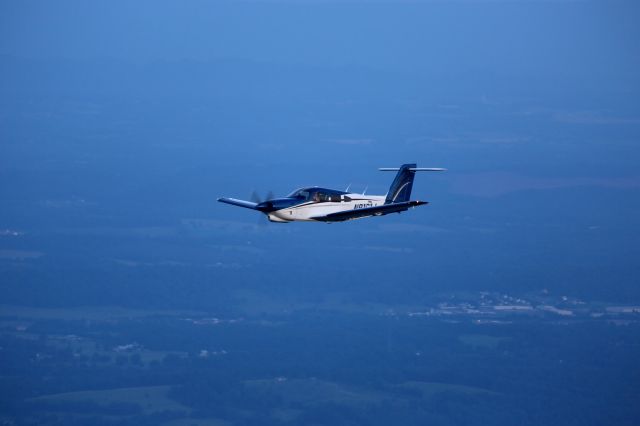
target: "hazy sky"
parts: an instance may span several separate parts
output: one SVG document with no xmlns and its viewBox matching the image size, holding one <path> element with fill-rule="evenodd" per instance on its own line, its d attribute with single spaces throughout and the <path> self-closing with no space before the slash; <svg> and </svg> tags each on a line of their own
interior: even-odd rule
<svg viewBox="0 0 640 426">
<path fill-rule="evenodd" d="M 339 1 L 0 0 L 0 407 L 0 419 L 31 424 L 372 424 L 535 424 L 638 424 L 638 315 L 631 312 L 640 302 L 640 1 L 363 0 Z M 217 202 L 218 197 L 284 196 L 296 188 L 313 185 L 385 195 L 394 175 L 376 170 L 405 163 L 448 168 L 448 172 L 417 174 L 411 198 L 430 203 L 406 212 L 340 223 L 269 223 L 258 212 Z M 472 313 L 479 303 L 522 305 L 516 314 L 504 306 Z M 442 303 L 458 306 L 465 313 L 436 308 Z"/>
<path fill-rule="evenodd" d="M 3 2 L 0 52 L 5 54 L 49 58 L 110 58 L 136 61 L 234 58 L 325 66 L 358 66 L 421 72 L 477 72 L 543 74 L 550 77 L 579 78 L 595 83 L 598 77 L 616 77 L 631 81 L 639 64 L 638 29 L 637 25 L 638 9 L 636 2 L 600 1 L 511 1 L 309 1 L 297 2 L 275 1 L 145 1 L 129 2 L 39 1 Z"/>
<path fill-rule="evenodd" d="M 417 272 L 427 268 L 427 276 L 457 288 L 535 288 L 556 286 L 579 294 L 583 285 L 593 290 L 606 278 L 613 293 L 640 296 L 636 289 L 639 224 L 640 92 L 640 7 L 632 1 L 307 1 L 303 2 L 121 1 L 4 1 L 0 6 L 0 170 L 2 174 L 0 228 L 15 228 L 45 236 L 72 232 L 83 235 L 137 235 L 133 229 L 159 227 L 167 235 L 182 235 L 219 240 L 232 247 L 244 247 L 250 239 L 263 258 L 238 250 L 231 261 L 252 267 L 261 262 L 282 270 L 295 258 L 303 264 L 323 255 L 344 273 L 338 280 L 352 281 L 353 264 L 378 264 L 358 277 L 364 280 L 393 279 L 393 270 Z M 413 196 L 433 202 L 428 206 L 405 214 L 338 225 L 300 224 L 254 229 L 255 213 L 215 203 L 217 196 L 248 197 L 252 190 L 282 195 L 301 185 L 322 185 L 384 193 L 392 177 L 375 171 L 378 166 L 392 167 L 405 162 L 448 168 L 447 175 L 419 175 Z M 32 240 L 33 249 L 53 258 L 64 251 Z M 219 244 L 212 251 L 201 245 L 199 254 L 229 256 Z M 200 231 L 185 230 L 192 219 L 208 221 Z M 167 251 L 165 261 L 181 256 L 180 251 Z M 147 247 L 130 255 L 147 256 Z M 426 275 L 414 274 L 416 284 Z M 107 243 L 98 246 L 118 251 Z"/>
</svg>

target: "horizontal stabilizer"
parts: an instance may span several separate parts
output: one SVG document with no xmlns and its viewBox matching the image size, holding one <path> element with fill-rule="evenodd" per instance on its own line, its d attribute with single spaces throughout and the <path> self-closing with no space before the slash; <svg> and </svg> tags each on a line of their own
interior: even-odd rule
<svg viewBox="0 0 640 426">
<path fill-rule="evenodd" d="M 445 168 L 426 168 L 410 167 L 412 168 L 407 168 L 407 170 L 415 172 L 420 171 L 447 171 L 447 169 Z M 397 167 L 394 168 L 379 168 L 379 171 L 398 171 L 401 169 Z"/>
<path fill-rule="evenodd" d="M 217 201 L 233 205 L 250 209 L 257 210 L 257 207 L 258 203 L 242 200 L 231 198 L 218 198 L 218 200 Z"/>
</svg>

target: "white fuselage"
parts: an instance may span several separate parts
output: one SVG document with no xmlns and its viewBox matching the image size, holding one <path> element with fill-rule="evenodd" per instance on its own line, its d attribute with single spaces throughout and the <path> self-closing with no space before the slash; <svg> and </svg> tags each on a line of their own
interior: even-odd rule
<svg viewBox="0 0 640 426">
<path fill-rule="evenodd" d="M 325 216 L 334 213 L 383 205 L 385 202 L 386 195 L 367 195 L 351 193 L 340 196 L 340 202 L 335 201 L 315 202 L 310 200 L 294 206 L 274 211 L 268 214 L 270 220 L 276 222 L 305 221 L 314 221 L 311 218 Z"/>
</svg>

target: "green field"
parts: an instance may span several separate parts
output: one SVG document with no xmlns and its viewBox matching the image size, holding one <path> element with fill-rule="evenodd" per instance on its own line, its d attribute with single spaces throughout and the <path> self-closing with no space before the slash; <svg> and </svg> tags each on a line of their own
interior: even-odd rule
<svg viewBox="0 0 640 426">
<path fill-rule="evenodd" d="M 28 319 L 75 320 L 111 320 L 116 319 L 139 318 L 153 316 L 183 316 L 187 317 L 205 315 L 201 312 L 184 310 L 143 310 L 126 308 L 115 306 L 105 306 L 95 307 L 91 306 L 68 308 L 43 308 L 22 306 L 6 305 L 0 305 L 0 317 Z"/>
<path fill-rule="evenodd" d="M 332 382 L 316 379 L 271 379 L 267 380 L 253 380 L 244 382 L 245 387 L 250 391 L 265 395 L 274 396 L 281 398 L 285 405 L 293 404 L 298 405 L 312 405 L 330 402 L 351 405 L 355 405 L 378 402 L 382 400 L 387 396 L 383 393 L 361 389 Z"/>
<path fill-rule="evenodd" d="M 429 398 L 439 393 L 447 392 L 448 393 L 458 393 L 468 395 L 499 395 L 496 393 L 482 388 L 463 385 L 433 382 L 428 382 L 410 381 L 398 386 L 400 388 L 411 390 L 415 390 L 421 393 L 423 398 Z"/>
<path fill-rule="evenodd" d="M 189 408 L 173 400 L 168 397 L 169 386 L 155 386 L 151 387 L 143 387 L 121 388 L 63 393 L 42 396 L 30 399 L 34 402 L 64 403 L 69 402 L 93 402 L 105 406 L 116 403 L 131 403 L 139 405 L 143 413 L 148 414 L 168 410 L 190 412 Z"/>
</svg>

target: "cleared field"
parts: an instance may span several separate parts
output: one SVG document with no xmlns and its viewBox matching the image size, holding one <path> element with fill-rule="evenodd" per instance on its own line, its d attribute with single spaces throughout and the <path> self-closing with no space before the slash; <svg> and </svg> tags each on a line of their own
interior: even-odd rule
<svg viewBox="0 0 640 426">
<path fill-rule="evenodd" d="M 205 314 L 201 312 L 182 310 L 141 310 L 124 308 L 116 306 L 108 306 L 94 307 L 90 306 L 59 309 L 57 308 L 43 308 L 22 306 L 6 305 L 0 305 L 0 317 L 35 319 L 83 320 L 104 320 L 134 318 L 153 316 L 200 316 Z"/>
<path fill-rule="evenodd" d="M 402 384 L 396 387 L 411 390 L 415 390 L 421 393 L 423 398 L 429 398 L 439 393 L 445 392 L 466 394 L 467 395 L 498 395 L 497 393 L 481 388 L 463 385 L 433 382 L 428 382 L 410 381 Z"/>
<path fill-rule="evenodd" d="M 46 395 L 30 399 L 30 401 L 36 402 L 59 403 L 63 404 L 70 402 L 89 402 L 96 403 L 102 406 L 107 406 L 111 404 L 126 403 L 139 405 L 144 414 L 150 414 L 166 410 L 190 412 L 189 408 L 173 400 L 168 397 L 169 386 L 155 386 L 153 387 L 144 387 L 122 388 L 88 391 L 83 391 Z"/>
<path fill-rule="evenodd" d="M 204 418 L 205 419 L 184 418 L 161 423 L 164 426 L 231 426 L 231 423 L 220 419 Z"/>
<path fill-rule="evenodd" d="M 281 397 L 286 404 L 296 404 L 311 405 L 329 402 L 344 404 L 362 404 L 378 402 L 386 398 L 386 394 L 373 391 L 360 389 L 332 382 L 315 379 L 290 379 L 277 378 L 268 380 L 254 380 L 245 382 L 246 388 L 251 391 L 266 395 L 275 395 Z"/>
</svg>

